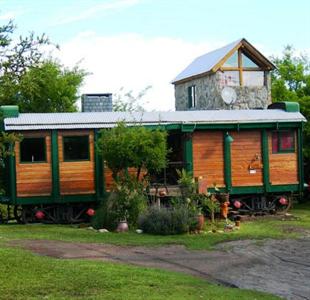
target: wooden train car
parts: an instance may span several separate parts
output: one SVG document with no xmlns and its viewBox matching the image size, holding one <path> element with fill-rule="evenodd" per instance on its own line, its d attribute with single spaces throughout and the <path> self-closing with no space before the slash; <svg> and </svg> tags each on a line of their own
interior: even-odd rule
<svg viewBox="0 0 310 300">
<path fill-rule="evenodd" d="M 44 210 L 51 222 L 69 222 L 78 221 L 88 208 L 103 200 L 111 185 L 111 173 L 104 166 L 104 160 L 97 151 L 95 144 L 101 129 L 114 127 L 119 121 L 125 121 L 129 126 L 138 123 L 151 128 L 161 127 L 168 131 L 168 145 L 171 149 L 169 167 L 184 166 L 187 170 L 192 172 L 194 177 L 205 182 L 211 192 L 215 185 L 222 191 L 229 193 L 233 199 L 248 197 L 253 204 L 244 203 L 253 209 L 263 206 L 269 196 L 277 197 L 293 193 L 301 194 L 304 185 L 303 178 L 302 136 L 303 123 L 307 120 L 300 114 L 298 103 L 282 102 L 263 110 L 222 110 L 130 113 L 109 112 L 95 113 L 19 113 L 17 107 L 2 107 L 5 131 L 23 134 L 23 140 L 15 144 L 15 156 L 9 157 L 6 163 L 6 175 L 7 194 L 0 197 L 0 202 L 14 208 L 16 219 L 26 222 L 34 219 L 37 209 Z"/>
</svg>

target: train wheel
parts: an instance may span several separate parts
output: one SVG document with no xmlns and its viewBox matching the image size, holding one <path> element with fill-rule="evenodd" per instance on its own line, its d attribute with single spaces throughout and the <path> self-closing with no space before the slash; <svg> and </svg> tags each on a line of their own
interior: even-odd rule
<svg viewBox="0 0 310 300">
<path fill-rule="evenodd" d="M 18 205 L 15 205 L 14 208 L 14 212 L 13 210 L 14 216 L 14 217 L 19 224 L 23 223 L 22 218 L 22 213 L 23 209 L 22 206 Z"/>
<path fill-rule="evenodd" d="M 292 197 L 290 196 L 284 195 L 280 195 L 275 198 L 275 205 L 276 213 L 285 213 L 291 208 L 292 204 Z"/>
<path fill-rule="evenodd" d="M 33 211 L 32 207 L 23 207 L 21 215 L 21 222 L 24 224 L 33 223 L 35 219 L 34 215 L 34 211 Z"/>
</svg>

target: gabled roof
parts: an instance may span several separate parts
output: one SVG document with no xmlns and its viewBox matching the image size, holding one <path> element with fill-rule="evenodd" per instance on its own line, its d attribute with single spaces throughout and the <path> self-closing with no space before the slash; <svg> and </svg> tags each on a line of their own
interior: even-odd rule
<svg viewBox="0 0 310 300">
<path fill-rule="evenodd" d="M 271 70 L 276 68 L 272 63 L 244 38 L 242 38 L 221 48 L 215 50 L 198 57 L 175 78 L 172 82 L 173 84 L 190 79 L 204 75 L 211 72 L 216 72 L 225 62 L 233 53 L 241 47 L 254 57 L 267 70 Z"/>
<path fill-rule="evenodd" d="M 4 118 L 5 131 L 24 130 L 38 130 L 61 129 L 83 129 L 110 128 L 114 127 L 118 122 L 123 121 L 128 125 L 140 124 L 145 125 L 166 125 L 175 124 L 179 125 L 186 124 L 229 124 L 258 123 L 305 122 L 306 120 L 300 112 L 287 112 L 281 109 L 266 109 L 262 110 L 223 110 L 191 111 L 155 112 L 107 112 L 75 113 L 22 113 L 17 117 Z"/>
</svg>

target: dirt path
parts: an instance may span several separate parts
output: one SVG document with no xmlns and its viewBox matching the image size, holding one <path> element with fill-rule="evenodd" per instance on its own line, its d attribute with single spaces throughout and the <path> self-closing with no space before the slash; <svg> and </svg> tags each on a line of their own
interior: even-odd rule
<svg viewBox="0 0 310 300">
<path fill-rule="evenodd" d="M 94 259 L 152 267 L 182 272 L 205 278 L 210 281 L 240 288 L 254 289 L 271 293 L 290 299 L 299 300 L 310 299 L 310 237 L 297 240 L 267 240 L 263 243 L 256 241 L 236 241 L 220 244 L 215 251 L 196 251 L 188 250 L 183 246 L 168 246 L 156 248 L 138 247 L 125 247 L 101 244 L 74 243 L 45 240 L 23 240 L 11 242 L 10 245 L 21 247 L 42 255 L 65 259 Z"/>
</svg>

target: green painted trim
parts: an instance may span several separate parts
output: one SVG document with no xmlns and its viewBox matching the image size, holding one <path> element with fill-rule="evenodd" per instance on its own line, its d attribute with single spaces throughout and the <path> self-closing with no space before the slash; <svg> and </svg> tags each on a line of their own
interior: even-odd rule
<svg viewBox="0 0 310 300">
<path fill-rule="evenodd" d="M 54 200 L 57 201 L 60 197 L 60 187 L 59 166 L 58 147 L 58 134 L 57 130 L 52 130 L 51 135 L 51 150 L 52 170 L 52 195 Z"/>
<path fill-rule="evenodd" d="M 298 169 L 299 185 L 299 189 L 300 193 L 302 193 L 304 189 L 304 175 L 303 156 L 303 135 L 302 131 L 303 131 L 302 125 L 301 127 L 297 129 L 297 136 L 298 154 Z"/>
<path fill-rule="evenodd" d="M 97 142 L 99 138 L 99 133 L 97 129 L 95 129 L 94 132 L 94 151 L 95 169 L 94 167 L 95 175 L 95 188 L 97 199 L 99 199 L 103 196 L 104 192 L 103 165 L 103 160 L 97 148 Z"/>
<path fill-rule="evenodd" d="M 270 186 L 270 192 L 276 192 L 280 193 L 285 192 L 295 192 L 299 191 L 299 184 L 291 184 L 286 185 L 276 185 Z"/>
<path fill-rule="evenodd" d="M 186 171 L 192 173 L 193 173 L 193 151 L 192 138 L 191 134 L 186 134 L 188 135 L 184 135 L 183 148 L 183 156 L 184 160 L 186 163 Z"/>
<path fill-rule="evenodd" d="M 289 128 L 296 128 L 300 127 L 300 122 L 286 122 L 280 123 L 273 122 L 269 123 L 246 123 L 226 124 L 196 124 L 195 127 L 196 130 L 208 129 L 217 130 L 215 129 L 222 130 L 238 130 L 236 131 L 243 129 L 268 129 Z"/>
<path fill-rule="evenodd" d="M 5 105 L 0 107 L 0 111 L 2 114 L 4 118 L 14 118 L 19 116 L 19 107 L 16 105 Z"/>
<path fill-rule="evenodd" d="M 262 151 L 263 169 L 263 180 L 266 193 L 267 192 L 269 192 L 270 188 L 270 177 L 269 170 L 270 172 L 269 159 L 269 153 L 268 134 L 265 128 L 264 130 L 263 128 L 261 136 Z"/>
<path fill-rule="evenodd" d="M 194 132 L 195 128 L 196 128 L 196 124 L 182 124 L 181 127 L 181 131 L 185 133 L 190 133 Z"/>
<path fill-rule="evenodd" d="M 228 139 L 228 136 L 226 132 L 225 131 L 223 136 L 224 144 L 224 179 L 226 187 L 226 192 L 231 192 L 232 188 L 231 168 L 231 144 Z"/>
<path fill-rule="evenodd" d="M 265 194 L 265 187 L 263 186 L 235 186 L 237 187 L 232 187 L 230 193 L 232 195 L 253 194 Z M 292 185 L 280 185 L 270 186 L 270 192 L 280 193 L 285 192 L 295 192 L 299 191 L 299 185 L 294 184 Z M 208 192 L 212 193 L 216 192 L 214 188 L 208 188 Z M 225 191 L 226 193 L 226 188 L 221 187 L 223 188 L 218 188 L 219 191 L 224 193 Z"/>
<path fill-rule="evenodd" d="M 74 203 L 91 202 L 95 202 L 97 201 L 96 196 L 95 194 L 84 194 L 80 195 L 64 195 L 59 198 L 58 198 L 56 202 L 53 196 L 42 196 L 22 197 L 18 197 L 16 200 L 16 204 L 20 205 L 24 205 L 33 204 L 33 205 L 38 204 L 44 204 L 65 203 Z"/>
<path fill-rule="evenodd" d="M 8 159 L 9 165 L 9 195 L 12 203 L 16 203 L 17 194 L 16 183 L 16 162 L 15 155 L 10 155 Z M 9 147 L 11 147 L 11 151 L 14 151 L 15 144 L 14 144 Z"/>
</svg>

